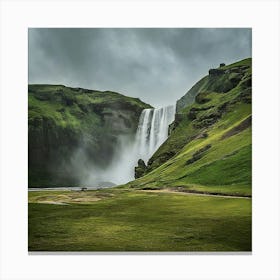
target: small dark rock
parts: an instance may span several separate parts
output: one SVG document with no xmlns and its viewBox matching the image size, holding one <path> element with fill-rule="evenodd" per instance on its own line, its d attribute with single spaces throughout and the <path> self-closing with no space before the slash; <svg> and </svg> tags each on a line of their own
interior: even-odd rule
<svg viewBox="0 0 280 280">
<path fill-rule="evenodd" d="M 192 120 L 196 119 L 197 110 L 195 108 L 191 108 L 187 116 L 188 116 L 189 119 Z"/>
<path fill-rule="evenodd" d="M 229 102 L 226 102 L 224 103 L 218 107 L 219 114 L 220 112 L 221 114 L 226 112 L 228 107 L 230 104 Z"/>
<path fill-rule="evenodd" d="M 210 100 L 211 99 L 207 98 L 206 97 L 208 93 L 206 92 L 200 92 L 200 94 L 199 92 L 195 98 L 195 101 L 199 104 L 203 104 L 209 102 Z"/>
<path fill-rule="evenodd" d="M 175 124 L 173 121 L 168 127 L 168 136 L 170 136 L 172 132 L 175 128 Z"/>
<path fill-rule="evenodd" d="M 241 132 L 246 129 L 252 125 L 252 116 L 250 116 L 244 120 L 238 125 L 234 127 L 225 133 L 223 135 L 220 139 L 222 140 L 228 138 Z"/>
<path fill-rule="evenodd" d="M 138 162 L 138 166 L 143 167 L 145 168 L 146 166 L 145 162 L 141 159 L 139 159 Z"/>
<path fill-rule="evenodd" d="M 199 134 L 194 138 L 197 139 L 204 139 L 208 137 L 208 133 L 206 132 L 204 132 Z"/>
<path fill-rule="evenodd" d="M 250 87 L 252 87 L 252 77 L 251 76 L 246 79 L 242 80 L 240 84 L 241 88 L 245 88 L 243 89 Z"/>
<path fill-rule="evenodd" d="M 186 161 L 186 165 L 187 165 L 191 164 L 200 159 L 204 156 L 205 152 L 211 148 L 211 144 L 207 144 L 207 145 L 195 152 L 192 156 L 192 158 Z"/>
<path fill-rule="evenodd" d="M 209 75 L 211 76 L 215 76 L 222 75 L 226 72 L 224 70 L 220 69 L 209 69 Z"/>
<path fill-rule="evenodd" d="M 145 174 L 147 167 L 145 163 L 142 159 L 139 159 L 138 162 L 138 166 L 135 167 L 135 179 L 142 177 L 144 174 L 145 176 Z"/>
</svg>

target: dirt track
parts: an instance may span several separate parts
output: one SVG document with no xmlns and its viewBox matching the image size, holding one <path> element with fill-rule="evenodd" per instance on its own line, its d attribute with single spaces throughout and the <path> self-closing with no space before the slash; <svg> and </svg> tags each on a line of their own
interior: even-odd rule
<svg viewBox="0 0 280 280">
<path fill-rule="evenodd" d="M 170 193 L 182 195 L 190 195 L 207 196 L 215 197 L 232 198 L 236 198 L 251 199 L 251 197 L 244 196 L 226 195 L 202 193 L 190 191 L 176 191 L 168 189 L 161 189 L 159 190 L 139 190 L 142 192 L 160 193 Z"/>
</svg>

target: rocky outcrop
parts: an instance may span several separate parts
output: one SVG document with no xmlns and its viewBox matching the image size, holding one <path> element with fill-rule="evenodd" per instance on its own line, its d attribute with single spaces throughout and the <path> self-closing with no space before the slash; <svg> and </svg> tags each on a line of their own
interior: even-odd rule
<svg viewBox="0 0 280 280">
<path fill-rule="evenodd" d="M 222 135 L 221 140 L 228 138 L 241 132 L 252 125 L 252 116 L 250 116 L 244 120 L 239 124 L 228 131 Z"/>
<path fill-rule="evenodd" d="M 181 113 L 182 110 L 193 103 L 195 100 L 195 98 L 199 92 L 202 92 L 208 82 L 208 76 L 207 76 L 203 78 L 197 83 L 183 96 L 176 102 L 176 113 Z"/>
<path fill-rule="evenodd" d="M 211 144 L 209 144 L 205 146 L 194 153 L 190 159 L 186 161 L 186 165 L 188 165 L 193 163 L 198 160 L 202 158 L 206 151 L 210 149 L 211 148 Z"/>
<path fill-rule="evenodd" d="M 226 93 L 236 87 L 239 83 L 241 84 L 243 83 L 246 88 L 250 85 L 251 81 L 248 77 L 247 69 L 251 66 L 239 64 L 225 66 L 223 62 L 220 65 L 221 68 L 217 68 L 209 69 L 209 75 L 204 77 L 197 83 L 182 97 L 177 101 L 176 106 L 176 112 L 179 113 L 185 108 L 191 105 L 196 101 L 197 103 L 202 104 L 208 102 L 204 95 L 210 93 L 208 92 Z"/>
<path fill-rule="evenodd" d="M 144 175 L 146 171 L 147 167 L 145 163 L 142 159 L 139 159 L 138 161 L 138 165 L 139 166 L 135 167 L 135 179 L 142 177 Z"/>
<path fill-rule="evenodd" d="M 208 102 L 211 100 L 205 96 L 209 95 L 208 94 L 208 92 L 199 92 L 196 96 L 195 98 L 195 102 L 199 104 L 203 104 Z"/>
<path fill-rule="evenodd" d="M 225 70 L 219 69 L 209 69 L 209 76 L 216 76 L 223 75 L 225 72 Z"/>
</svg>

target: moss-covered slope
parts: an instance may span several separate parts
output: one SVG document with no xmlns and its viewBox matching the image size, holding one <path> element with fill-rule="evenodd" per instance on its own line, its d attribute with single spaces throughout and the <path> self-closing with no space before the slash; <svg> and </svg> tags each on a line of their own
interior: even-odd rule
<svg viewBox="0 0 280 280">
<path fill-rule="evenodd" d="M 209 75 L 200 80 L 177 104 L 177 112 L 170 136 L 164 144 L 160 147 L 149 161 L 145 176 L 131 182 L 129 186 L 137 188 L 159 188 L 170 187 L 179 188 L 180 190 L 243 195 L 251 195 L 251 113 L 251 59 L 246 59 L 236 63 L 216 69 L 209 69 Z"/>
<path fill-rule="evenodd" d="M 72 88 L 61 85 L 29 85 L 28 94 L 28 135 L 29 155 L 29 186 L 66 186 L 79 184 L 80 178 L 83 174 L 74 170 L 77 165 L 77 156 L 81 158 L 85 166 L 93 162 L 101 167 L 106 166 L 110 161 L 113 155 L 118 136 L 123 135 L 132 136 L 136 131 L 140 114 L 143 109 L 152 107 L 138 99 L 125 96 L 118 93 L 107 91 L 103 92 L 79 88 Z"/>
</svg>

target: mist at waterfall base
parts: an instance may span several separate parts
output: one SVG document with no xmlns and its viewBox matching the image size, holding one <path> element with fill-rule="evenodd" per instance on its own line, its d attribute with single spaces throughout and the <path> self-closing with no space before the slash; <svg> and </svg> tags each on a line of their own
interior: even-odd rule
<svg viewBox="0 0 280 280">
<path fill-rule="evenodd" d="M 136 133 L 133 138 L 129 135 L 123 135 L 119 136 L 113 158 L 110 163 L 106 168 L 101 168 L 94 164 L 95 165 L 85 167 L 84 163 L 79 165 L 78 170 L 83 169 L 81 172 L 82 176 L 81 181 L 82 185 L 91 187 L 96 186 L 105 187 L 107 183 L 112 183 L 118 185 L 134 180 L 134 170 L 139 159 L 143 159 L 147 163 L 149 159 L 160 146 L 168 137 L 168 133 L 169 125 L 174 121 L 175 113 L 175 106 L 171 105 L 166 107 L 155 109 L 145 109 L 143 110 L 139 119 L 138 127 Z M 81 162 L 83 155 L 82 149 L 77 153 L 75 155 L 75 162 Z"/>
</svg>

